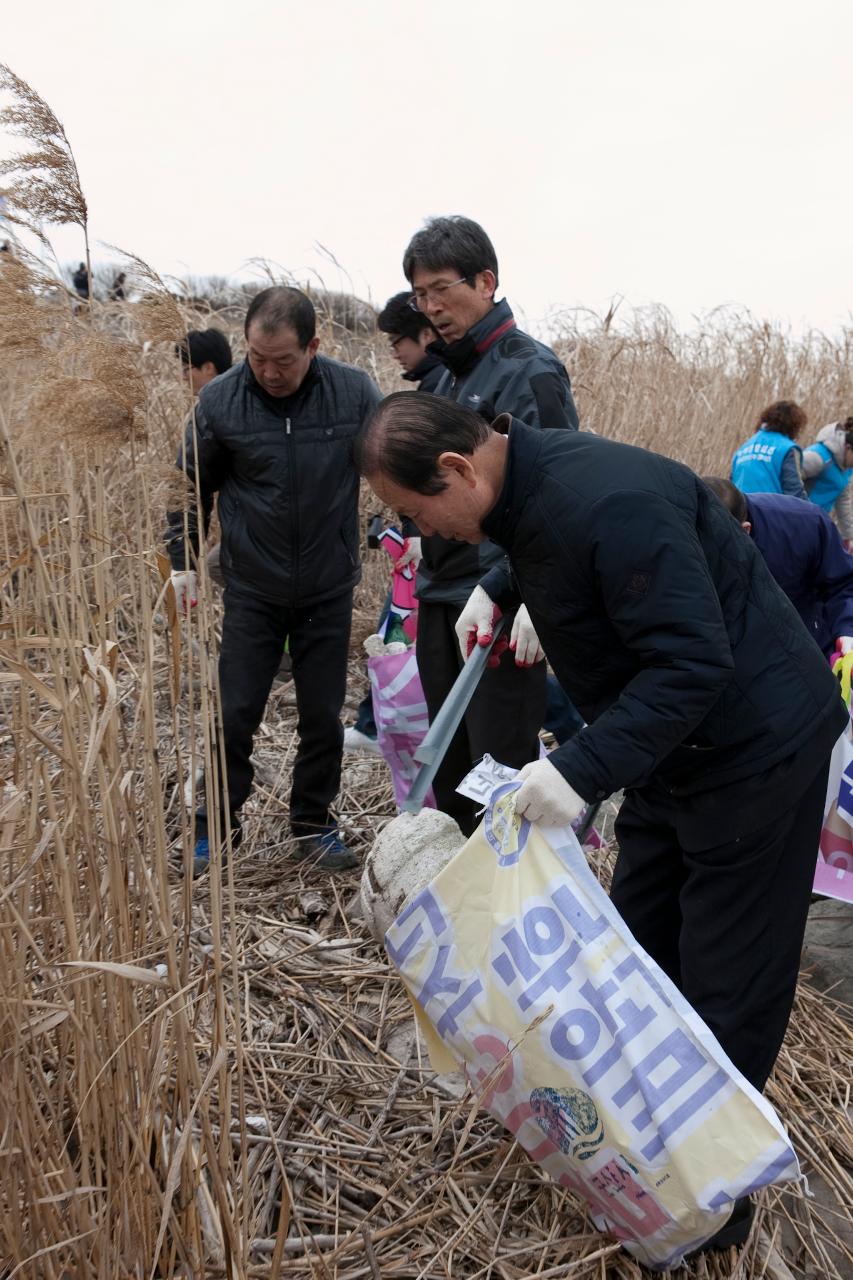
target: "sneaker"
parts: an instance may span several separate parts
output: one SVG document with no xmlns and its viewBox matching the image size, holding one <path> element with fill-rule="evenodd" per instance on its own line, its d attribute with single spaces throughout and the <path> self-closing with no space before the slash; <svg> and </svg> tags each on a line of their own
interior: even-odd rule
<svg viewBox="0 0 853 1280">
<path fill-rule="evenodd" d="M 343 745 L 344 751 L 353 753 L 359 752 L 379 757 L 383 754 L 376 737 L 369 736 L 354 726 L 345 729 Z"/>
<path fill-rule="evenodd" d="M 197 878 L 209 870 L 211 853 L 209 838 L 206 834 L 196 838 L 193 854 L 193 878 Z M 235 849 L 240 845 L 242 832 L 238 826 L 231 830 L 232 848 Z M 227 848 L 223 847 L 222 856 L 223 865 L 227 856 Z"/>
<path fill-rule="evenodd" d="M 210 849 L 208 837 L 204 836 L 197 839 L 194 847 L 193 864 L 193 877 L 196 878 L 202 875 L 209 869 L 210 859 Z"/>
<path fill-rule="evenodd" d="M 324 831 L 313 834 L 298 837 L 293 859 L 299 862 L 311 862 L 313 866 L 319 869 L 335 872 L 353 869 L 360 865 L 360 859 L 342 840 L 337 828 L 331 827 Z"/>
</svg>

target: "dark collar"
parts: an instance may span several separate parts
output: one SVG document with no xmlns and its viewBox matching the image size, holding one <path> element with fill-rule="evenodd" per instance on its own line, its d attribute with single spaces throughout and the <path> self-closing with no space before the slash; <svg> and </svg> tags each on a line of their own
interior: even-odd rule
<svg viewBox="0 0 853 1280">
<path fill-rule="evenodd" d="M 451 343 L 432 343 L 426 350 L 449 368 L 458 377 L 468 373 L 475 367 L 479 360 L 497 340 L 516 325 L 511 309 L 505 299 L 498 303 L 460 339 Z"/>
<path fill-rule="evenodd" d="M 515 418 L 509 424 L 506 468 L 501 490 L 495 503 L 481 523 L 482 531 L 493 541 L 505 550 L 511 552 L 517 526 L 524 507 L 527 495 L 536 477 L 537 460 L 541 447 L 543 432 L 530 427 Z"/>
<path fill-rule="evenodd" d="M 254 375 L 247 359 L 244 362 L 248 389 L 278 416 L 285 417 L 289 416 L 302 401 L 311 389 L 319 383 L 321 378 L 316 357 L 311 362 L 305 377 L 295 392 L 286 397 L 274 397 L 269 395 L 260 385 Z"/>
<path fill-rule="evenodd" d="M 430 353 L 433 346 L 438 345 L 433 342 L 427 350 L 427 352 L 415 368 L 403 374 L 402 376 L 404 380 L 412 382 L 420 382 L 435 368 L 442 365 L 442 362 L 437 355 Z"/>
</svg>

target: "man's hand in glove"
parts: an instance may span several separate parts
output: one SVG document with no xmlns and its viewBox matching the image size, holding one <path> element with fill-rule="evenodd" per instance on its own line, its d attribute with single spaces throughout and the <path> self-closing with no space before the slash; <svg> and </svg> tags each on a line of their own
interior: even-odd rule
<svg viewBox="0 0 853 1280">
<path fill-rule="evenodd" d="M 523 784 L 516 794 L 516 812 L 529 821 L 559 828 L 569 827 L 579 816 L 586 806 L 585 802 L 546 758 L 526 764 L 517 775 Z"/>
<path fill-rule="evenodd" d="M 187 571 L 173 571 L 170 576 L 170 580 L 175 596 L 176 605 L 178 612 L 186 612 L 197 605 L 198 598 L 197 581 L 197 573 L 191 569 Z"/>
<path fill-rule="evenodd" d="M 477 585 L 466 603 L 455 625 L 455 629 L 463 658 L 467 659 L 477 644 L 485 648 L 491 643 L 496 623 L 501 616 L 501 612 L 481 586 Z M 496 667 L 500 660 L 500 656 L 507 647 L 507 640 L 501 639 L 494 646 L 487 662 L 488 667 Z"/>
<path fill-rule="evenodd" d="M 520 667 L 530 667 L 541 661 L 545 656 L 533 626 L 526 606 L 521 605 L 516 615 L 512 628 L 509 644 L 510 650 L 514 652 L 516 665 Z"/>
<path fill-rule="evenodd" d="M 411 565 L 414 571 L 417 567 L 421 559 L 421 541 L 420 537 L 414 536 L 406 539 L 402 553 L 395 563 L 395 569 L 398 571 L 403 569 L 406 565 Z"/>
</svg>

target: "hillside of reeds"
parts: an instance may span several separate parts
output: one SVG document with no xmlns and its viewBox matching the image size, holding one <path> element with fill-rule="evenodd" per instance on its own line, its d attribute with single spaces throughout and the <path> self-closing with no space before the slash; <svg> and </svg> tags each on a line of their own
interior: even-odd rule
<svg viewBox="0 0 853 1280">
<path fill-rule="evenodd" d="M 364 934 L 352 906 L 358 878 L 313 876 L 288 861 L 287 795 L 296 734 L 292 686 L 276 686 L 256 746 L 257 778 L 240 851 L 195 884 L 187 873 L 188 803 L 199 776 L 213 787 L 220 601 L 203 574 L 200 605 L 187 620 L 174 615 L 161 558 L 164 510 L 184 493 L 172 461 L 190 404 L 172 344 L 188 329 L 219 322 L 240 345 L 239 316 L 197 311 L 133 259 L 136 303 L 76 306 L 52 269 L 21 251 L 0 262 L 0 851 L 0 957 L 4 988 L 0 1008 L 0 1274 L 51 1280 L 169 1277 L 501 1278 L 640 1279 L 640 1268 L 591 1227 L 581 1205 L 555 1186 L 476 1107 L 459 1082 L 434 1076 L 414 1034 L 406 999 L 383 954 Z M 766 403 L 783 395 L 803 402 L 815 427 L 852 411 L 850 336 L 797 340 L 747 317 L 721 313 L 690 335 L 677 333 L 663 310 L 625 317 L 564 316 L 555 339 L 570 371 L 583 425 L 719 473 Z M 796 1188 L 763 1196 L 752 1240 L 741 1255 L 699 1261 L 676 1276 L 839 1280 L 853 1274 L 849 1213 L 853 1192 L 849 1070 L 853 1043 L 845 1010 L 804 982 L 770 1091 L 821 1199 Z M 348 762 L 338 811 L 349 839 L 363 851 L 395 810 L 383 762 Z M 386 391 L 400 386 L 384 340 L 326 315 L 322 349 L 369 369 Z M 380 554 L 367 552 L 350 671 L 349 716 L 366 687 L 357 641 L 371 630 L 386 583 Z M 65 145 L 43 111 L 36 130 L 44 161 Z M 52 207 L 53 217 L 85 223 L 83 196 Z M 607 848 L 597 868 L 606 880 L 614 851 Z M 28 193 L 50 215 L 44 188 Z"/>
</svg>

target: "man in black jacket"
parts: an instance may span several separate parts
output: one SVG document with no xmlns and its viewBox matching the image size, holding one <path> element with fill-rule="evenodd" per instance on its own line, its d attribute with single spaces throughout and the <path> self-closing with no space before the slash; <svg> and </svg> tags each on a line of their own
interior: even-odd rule
<svg viewBox="0 0 853 1280">
<path fill-rule="evenodd" d="M 356 866 L 357 858 L 342 842 L 329 812 L 340 782 L 343 731 L 339 715 L 344 700 L 353 590 L 360 578 L 357 475 L 352 456 L 354 438 L 381 396 L 364 372 L 318 354 L 314 308 L 306 295 L 294 288 L 276 287 L 261 292 L 249 306 L 245 323 L 248 357 L 203 388 L 177 464 L 200 489 L 205 534 L 216 492 L 222 536 L 220 565 L 226 583 L 219 674 L 229 822 L 239 840 L 239 810 L 251 791 L 253 771 L 249 755 L 288 636 L 298 711 L 299 744 L 293 769 L 290 815 L 299 855 L 330 871 Z M 193 602 L 196 592 L 195 562 L 201 545 L 197 511 L 170 513 L 167 539 L 179 608 Z M 195 869 L 202 869 L 209 855 L 207 813 L 196 814 Z"/>
<path fill-rule="evenodd" d="M 432 397 L 397 395 L 385 399 L 359 442 L 360 467 L 381 499 L 417 521 L 424 533 L 450 533 L 475 545 L 490 537 L 508 553 L 518 596 L 499 569 L 481 585 L 503 608 L 522 598 L 557 677 L 589 723 L 569 743 L 521 770 L 516 812 L 547 825 L 568 826 L 585 804 L 625 789 L 616 831 L 620 847 L 611 896 L 640 944 L 656 959 L 711 1028 L 736 1066 L 758 1090 L 764 1086 L 782 1041 L 793 998 L 825 799 L 829 755 L 848 718 L 836 681 L 755 547 L 692 471 L 664 457 L 581 432 L 538 432 L 505 416 L 490 426 L 475 414 Z"/>
<path fill-rule="evenodd" d="M 414 384 L 414 389 L 424 392 L 434 392 L 444 373 L 444 366 L 436 354 L 431 353 L 428 348 L 437 341 L 437 334 L 427 317 L 410 307 L 411 293 L 405 291 L 392 296 L 377 317 L 377 328 L 388 336 L 392 355 L 401 367 L 403 379 Z"/>
<path fill-rule="evenodd" d="M 403 270 L 413 290 L 409 305 L 432 324 L 441 341 L 427 348 L 446 368 L 434 392 L 490 416 L 504 411 L 533 427 L 577 429 L 578 421 L 566 369 L 551 350 L 519 330 L 507 301 L 495 302 L 499 268 L 493 245 L 480 225 L 464 217 L 435 218 L 413 236 L 404 254 Z M 475 761 L 487 752 L 516 768 L 537 757 L 539 746 L 538 732 L 546 715 L 546 667 L 525 607 L 516 610 L 511 625 L 510 650 L 485 674 L 433 782 L 438 807 L 452 815 L 466 833 L 476 825 L 476 805 L 454 790 Z M 418 663 L 430 719 L 434 719 L 462 666 L 455 630 L 460 614 L 483 573 L 504 556 L 490 541 L 473 548 L 458 539 L 434 534 L 421 538 L 417 591 L 419 604 L 417 646 Z"/>
</svg>

